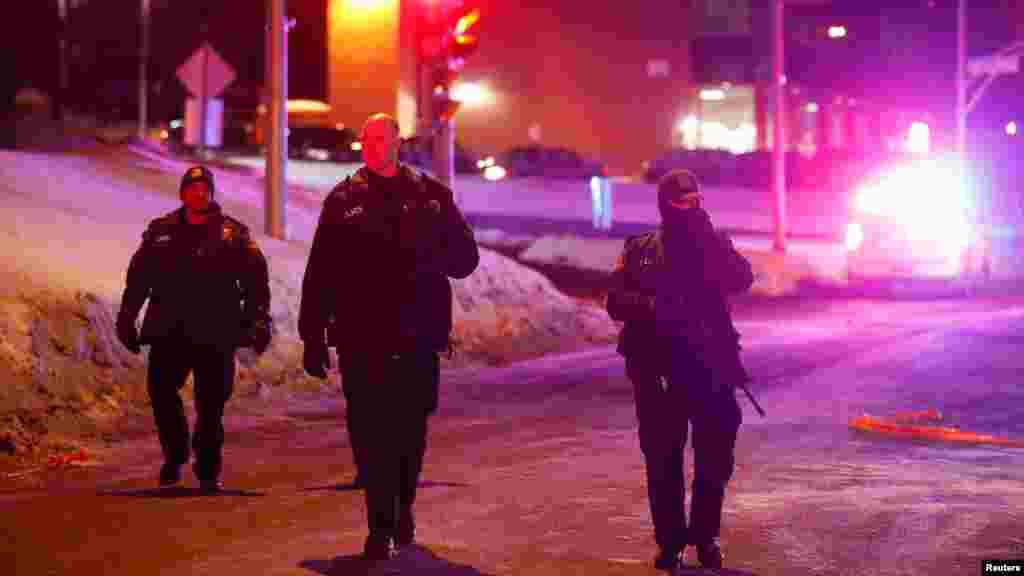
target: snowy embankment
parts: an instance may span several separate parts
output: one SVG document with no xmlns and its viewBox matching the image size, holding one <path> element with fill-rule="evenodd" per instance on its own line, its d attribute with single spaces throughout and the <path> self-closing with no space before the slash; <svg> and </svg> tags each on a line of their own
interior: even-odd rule
<svg viewBox="0 0 1024 576">
<path fill-rule="evenodd" d="M 146 222 L 178 207 L 177 184 L 187 162 L 151 154 L 141 155 L 123 146 L 94 145 L 65 155 L 0 151 L 0 341 L 0 453 L 28 453 L 56 447 L 83 435 L 99 436 L 123 414 L 146 409 L 145 355 L 131 355 L 117 342 L 113 328 L 128 261 L 138 245 Z M 546 277 L 492 250 L 481 248 L 481 266 L 467 279 L 454 282 L 456 356 L 442 359 L 445 368 L 502 363 L 613 341 L 617 328 L 601 307 L 561 294 Z M 288 217 L 291 241 L 280 241 L 263 235 L 263 180 L 245 171 L 215 169 L 218 200 L 227 212 L 248 224 L 268 259 L 276 334 L 270 350 L 256 361 L 247 351 L 240 352 L 236 394 L 247 395 L 275 390 L 310 391 L 337 389 L 338 376 L 335 372 L 327 383 L 306 376 L 301 369 L 301 343 L 297 340 L 296 325 L 301 283 L 313 227 L 319 214 L 322 193 L 290 187 Z"/>
</svg>

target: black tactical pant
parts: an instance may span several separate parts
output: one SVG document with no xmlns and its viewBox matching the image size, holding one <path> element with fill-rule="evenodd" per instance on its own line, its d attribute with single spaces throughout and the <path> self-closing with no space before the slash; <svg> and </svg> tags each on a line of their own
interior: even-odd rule
<svg viewBox="0 0 1024 576">
<path fill-rule="evenodd" d="M 350 439 L 358 467 L 364 476 L 369 538 L 380 542 L 412 536 L 415 526 L 412 510 L 426 447 L 427 418 L 435 406 L 430 395 L 436 388 L 440 373 L 439 357 L 432 350 L 422 349 L 404 354 L 372 353 L 345 354 L 340 361 L 347 406 L 346 415 Z"/>
<path fill-rule="evenodd" d="M 679 551 L 687 545 L 706 543 L 719 536 L 725 490 L 734 470 L 734 449 L 741 418 L 741 413 L 733 388 L 713 389 L 709 372 L 696 362 L 677 362 L 668 370 L 660 370 L 655 362 L 636 358 L 626 358 L 627 373 L 634 385 L 640 444 L 645 458 L 648 493 L 656 541 L 662 550 Z M 693 434 L 694 472 L 689 524 L 685 514 L 686 491 L 683 453 L 691 425 Z M 663 372 L 669 372 L 666 384 L 661 381 Z"/>
<path fill-rule="evenodd" d="M 189 461 L 189 428 L 180 394 L 189 373 L 193 373 L 193 386 L 196 420 L 191 446 L 195 459 L 195 475 L 201 480 L 216 480 L 221 472 L 224 435 L 222 421 L 225 405 L 233 390 L 235 371 L 234 349 L 202 346 L 183 341 L 166 341 L 152 344 L 149 356 L 148 373 L 148 390 L 165 462 L 173 464 L 183 464 Z"/>
</svg>

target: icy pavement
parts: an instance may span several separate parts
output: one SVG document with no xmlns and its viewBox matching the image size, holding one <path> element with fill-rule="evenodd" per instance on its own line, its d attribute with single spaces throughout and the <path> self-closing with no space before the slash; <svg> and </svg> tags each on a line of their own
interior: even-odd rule
<svg viewBox="0 0 1024 576">
<path fill-rule="evenodd" d="M 273 396 L 230 404 L 225 480 L 235 492 L 220 498 L 199 498 L 188 488 L 162 498 L 151 488 L 158 460 L 155 438 L 147 438 L 108 455 L 106 465 L 72 474 L 48 476 L 49 489 L 0 497 L 19 524 L 11 532 L 18 568 L 33 574 L 67 561 L 86 571 L 104 564 L 115 549 L 123 572 L 139 571 L 159 560 L 159 573 L 340 575 L 401 574 L 473 575 L 656 574 L 651 565 L 654 552 L 631 389 L 619 357 L 606 347 L 508 365 L 444 371 L 440 412 L 431 420 L 427 460 L 416 506 L 419 547 L 405 550 L 393 561 L 368 566 L 357 558 L 364 536 L 363 493 L 351 489 L 351 457 L 341 420 L 345 404 L 339 397 Z M 850 431 L 847 419 L 864 411 L 879 414 L 934 408 L 967 429 L 1024 436 L 1024 404 L 1016 383 L 1021 361 L 1012 354 L 1024 300 L 1011 299 L 916 302 L 858 300 L 797 303 L 787 310 L 785 324 L 746 319 L 739 327 L 750 336 L 743 356 L 755 377 L 754 389 L 769 415 L 762 419 L 741 399 L 745 418 L 737 449 L 737 469 L 727 495 L 723 533 L 728 571 L 733 576 L 977 574 L 982 559 L 1024 559 L 1024 450 L 887 440 Z M 56 536 L 42 511 L 53 509 L 90 523 L 68 522 Z M 141 527 L 159 524 L 170 539 L 151 538 Z M 245 420 L 265 422 L 259 428 L 244 428 Z M 951 353 L 949 342 L 961 343 L 961 353 Z M 989 417 L 1000 410 L 999 426 Z"/>
</svg>

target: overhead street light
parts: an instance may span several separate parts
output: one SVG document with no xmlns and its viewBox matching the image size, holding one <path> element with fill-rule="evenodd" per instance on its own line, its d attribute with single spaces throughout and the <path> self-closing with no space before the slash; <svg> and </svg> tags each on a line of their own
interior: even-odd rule
<svg viewBox="0 0 1024 576">
<path fill-rule="evenodd" d="M 719 101 L 724 100 L 726 96 L 725 92 L 721 89 L 702 89 L 699 94 L 699 98 L 703 101 Z"/>
</svg>

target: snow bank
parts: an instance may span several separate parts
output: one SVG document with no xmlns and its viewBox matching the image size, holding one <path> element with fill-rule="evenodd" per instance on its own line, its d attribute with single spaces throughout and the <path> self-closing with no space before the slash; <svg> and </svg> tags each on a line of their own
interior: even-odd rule
<svg viewBox="0 0 1024 576">
<path fill-rule="evenodd" d="M 177 184 L 188 163 L 134 147 L 96 145 L 69 153 L 51 154 L 0 151 L 0 312 L 0 451 L 34 451 L 84 433 L 97 432 L 127 412 L 146 410 L 145 355 L 132 355 L 117 342 L 113 327 L 128 263 L 147 221 L 178 207 Z M 446 368 L 483 364 L 495 365 L 592 344 L 612 342 L 618 329 L 601 308 L 563 295 L 544 276 L 494 251 L 482 247 L 480 267 L 468 278 L 454 283 L 455 358 L 442 358 Z M 278 388 L 291 391 L 336 389 L 337 373 L 327 383 L 305 376 L 301 367 L 301 344 L 297 339 L 296 326 L 302 275 L 323 193 L 290 186 L 287 218 L 291 240 L 283 242 L 263 235 L 263 181 L 250 171 L 216 167 L 217 199 L 228 213 L 249 224 L 268 259 L 271 274 L 272 314 L 277 332 L 270 350 L 258 359 L 244 349 L 239 354 L 237 394 L 246 395 Z"/>
</svg>

